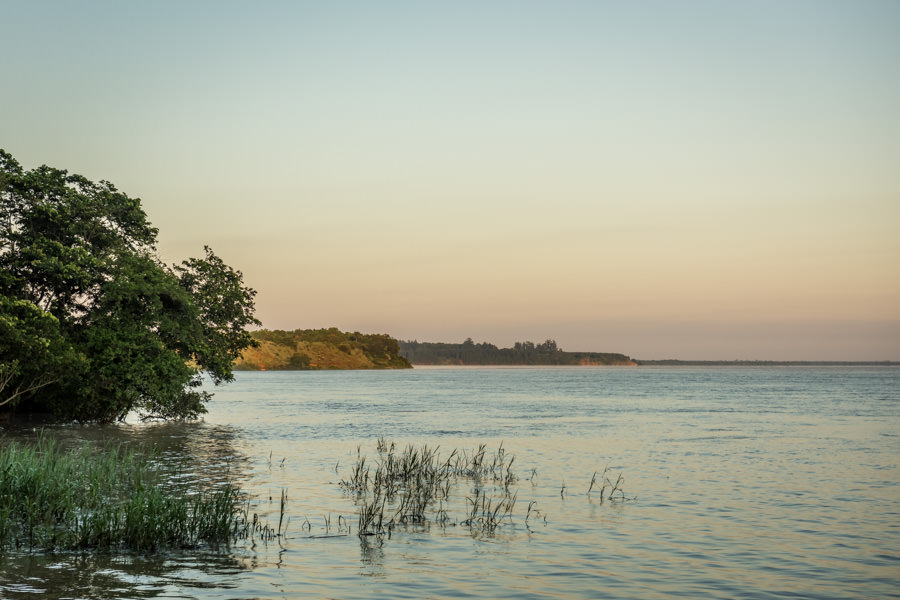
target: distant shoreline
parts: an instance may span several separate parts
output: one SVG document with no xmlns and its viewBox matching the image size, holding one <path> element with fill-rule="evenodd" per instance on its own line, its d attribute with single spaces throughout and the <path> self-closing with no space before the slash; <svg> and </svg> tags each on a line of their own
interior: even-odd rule
<svg viewBox="0 0 900 600">
<path fill-rule="evenodd" d="M 574 369 L 588 367 L 606 368 L 661 367 L 699 366 L 704 367 L 865 367 L 900 367 L 900 361 L 750 361 L 684 360 L 647 360 L 633 359 L 633 364 L 513 364 L 509 363 L 487 364 L 454 364 L 446 363 L 440 364 L 421 362 L 410 362 L 414 368 L 493 368 L 501 367 L 506 368 L 545 368 L 550 367 Z"/>
<path fill-rule="evenodd" d="M 501 348 L 486 342 L 476 343 L 470 338 L 461 343 L 401 341 L 384 334 L 368 334 L 343 332 L 336 328 L 314 330 L 258 330 L 251 333 L 258 346 L 245 350 L 232 368 L 242 371 L 325 370 L 345 370 L 423 367 L 653 367 L 680 366 L 715 367 L 777 367 L 900 366 L 900 361 L 813 361 L 638 359 L 620 353 L 573 351 L 563 351 L 551 338 L 542 343 L 518 342 L 509 348 Z"/>
<path fill-rule="evenodd" d="M 762 360 L 734 360 L 730 361 L 714 360 L 684 360 L 674 359 L 652 360 L 634 359 L 638 366 L 766 366 L 900 366 L 900 361 L 784 361 Z"/>
</svg>

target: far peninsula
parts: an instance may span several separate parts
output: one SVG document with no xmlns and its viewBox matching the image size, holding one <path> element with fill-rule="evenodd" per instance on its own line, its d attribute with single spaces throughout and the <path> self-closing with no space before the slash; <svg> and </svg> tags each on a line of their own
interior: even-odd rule
<svg viewBox="0 0 900 600">
<path fill-rule="evenodd" d="M 264 329 L 251 332 L 251 336 L 256 343 L 255 347 L 247 348 L 234 365 L 234 370 L 249 371 L 280 370 L 316 370 L 337 369 L 341 370 L 364 369 L 386 369 L 411 368 L 411 363 L 406 358 L 399 356 L 399 342 L 387 334 L 365 334 L 358 332 L 343 332 L 333 327 L 326 329 L 300 329 L 289 331 Z"/>
<path fill-rule="evenodd" d="M 518 342 L 509 348 L 501 348 L 486 342 L 476 343 L 470 338 L 461 343 L 400 341 L 386 334 L 365 334 L 358 332 L 343 332 L 334 327 L 327 329 L 300 329 L 289 331 L 263 329 L 250 333 L 257 346 L 246 349 L 234 365 L 235 370 L 253 371 L 274 370 L 389 369 L 410 368 L 414 365 L 475 366 L 637 366 L 637 362 L 624 354 L 591 352 L 567 352 L 558 347 L 554 339 L 536 344 L 530 341 Z"/>
</svg>

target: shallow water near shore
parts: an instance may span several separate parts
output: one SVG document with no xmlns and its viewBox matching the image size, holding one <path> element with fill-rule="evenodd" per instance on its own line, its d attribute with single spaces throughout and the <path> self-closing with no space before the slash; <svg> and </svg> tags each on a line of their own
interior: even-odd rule
<svg viewBox="0 0 900 600">
<path fill-rule="evenodd" d="M 893 367 L 642 367 L 638 368 L 418 368 L 411 371 L 239 372 L 235 383 L 219 388 L 202 422 L 48 427 L 45 432 L 72 446 L 104 439 L 158 447 L 173 479 L 203 478 L 211 483 L 231 479 L 252 494 L 250 509 L 272 525 L 278 522 L 282 490 L 286 493 L 287 536 L 274 542 L 240 543 L 229 548 L 169 552 L 156 556 L 32 555 L 10 552 L 0 558 L 0 598 L 430 598 L 453 597 L 490 598 L 900 598 L 900 369 Z M 397 443 L 438 445 L 441 455 L 486 444 L 515 456 L 517 502 L 512 516 L 490 533 L 462 525 L 472 485 L 462 480 L 445 508 L 450 519 L 395 528 L 390 537 L 358 537 L 354 498 L 339 486 L 360 453 L 377 459 L 376 442 L 380 437 Z M 607 467 L 612 476 L 623 473 L 626 502 L 609 502 L 588 491 L 593 474 Z M 34 438 L 35 430 L 5 428 L 2 440 Z"/>
</svg>

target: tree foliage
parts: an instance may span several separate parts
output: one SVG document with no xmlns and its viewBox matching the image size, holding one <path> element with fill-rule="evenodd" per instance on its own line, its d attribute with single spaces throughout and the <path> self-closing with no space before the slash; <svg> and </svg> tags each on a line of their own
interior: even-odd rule
<svg viewBox="0 0 900 600">
<path fill-rule="evenodd" d="M 441 343 L 410 341 L 400 341 L 399 346 L 399 353 L 413 364 L 432 365 L 589 365 L 615 365 L 634 364 L 628 356 L 618 353 L 574 352 L 564 352 L 553 339 L 549 339 L 542 343 L 536 344 L 530 341 L 516 342 L 512 348 L 500 348 L 487 342 L 475 343 L 470 337 L 462 343 Z"/>
<path fill-rule="evenodd" d="M 0 406 L 14 405 L 21 399 L 60 381 L 62 372 L 79 369 L 78 357 L 60 333 L 58 320 L 29 301 L 13 299 L 0 295 Z"/>
<path fill-rule="evenodd" d="M 26 172 L 7 152 L 0 152 L 0 406 L 54 413 L 58 418 L 109 422 L 136 410 L 144 417 L 187 418 L 201 414 L 210 394 L 198 390 L 204 372 L 217 384 L 232 379 L 231 364 L 252 341 L 245 327 L 260 324 L 253 316 L 255 291 L 243 285 L 242 274 L 228 266 L 207 247 L 203 258 L 193 258 L 173 267 L 163 264 L 155 253 L 157 229 L 151 225 L 138 199 L 129 197 L 104 180 L 98 183 L 45 165 Z"/>
</svg>

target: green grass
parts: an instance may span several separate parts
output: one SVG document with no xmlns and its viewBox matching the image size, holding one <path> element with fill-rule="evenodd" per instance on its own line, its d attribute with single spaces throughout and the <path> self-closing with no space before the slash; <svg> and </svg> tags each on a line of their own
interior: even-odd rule
<svg viewBox="0 0 900 600">
<path fill-rule="evenodd" d="M 491 451 L 483 444 L 472 450 L 453 449 L 446 458 L 441 458 L 437 447 L 410 445 L 400 451 L 394 442 L 379 438 L 376 445 L 376 456 L 369 460 L 358 447 L 356 461 L 349 469 L 349 476 L 340 482 L 341 487 L 354 497 L 358 511 L 357 532 L 359 536 L 390 537 L 397 527 L 433 524 L 466 527 L 475 536 L 493 536 L 503 525 L 512 524 L 518 495 L 515 486 L 520 480 L 513 470 L 515 456 L 507 453 L 502 444 L 496 451 Z M 584 495 L 600 502 L 621 503 L 630 500 L 623 491 L 624 476 L 620 473 L 614 481 L 610 479 L 608 466 L 601 472 L 594 473 Z M 524 515 L 524 525 L 541 518 L 546 522 L 547 516 L 531 499 Z M 452 493 L 467 490 L 464 500 L 465 513 L 450 515 L 451 506 L 459 506 L 460 502 L 451 497 Z M 559 496 L 564 500 L 569 495 L 568 488 L 563 481 Z M 536 470 L 532 468 L 528 481 L 535 487 Z"/>
<path fill-rule="evenodd" d="M 228 483 L 211 490 L 180 489 L 166 484 L 154 464 L 154 455 L 116 447 L 83 446 L 80 450 L 62 450 L 53 439 L 43 436 L 36 443 L 27 445 L 11 442 L 0 447 L 0 550 L 57 551 L 61 550 L 142 551 L 224 544 L 238 538 L 246 523 L 237 508 L 240 491 Z"/>
<path fill-rule="evenodd" d="M 340 481 L 344 490 L 356 496 L 358 508 L 357 535 L 364 536 L 389 534 L 396 526 L 421 524 L 431 521 L 444 524 L 451 520 L 443 504 L 449 501 L 451 488 L 463 480 L 473 487 L 474 497 L 467 497 L 468 507 L 466 517 L 458 523 L 481 533 L 492 533 L 502 522 L 510 517 L 516 502 L 516 494 L 509 487 L 518 480 L 512 470 L 515 457 L 506 453 L 502 446 L 490 455 L 483 444 L 473 451 L 453 450 L 446 459 L 441 458 L 436 447 L 410 445 L 400 452 L 395 445 L 381 438 L 377 444 L 378 459 L 369 462 L 358 448 L 356 464 L 351 468 L 350 478 Z"/>
<path fill-rule="evenodd" d="M 4 551 L 51 552 L 55 551 L 150 552 L 172 549 L 241 544 L 283 542 L 290 518 L 286 518 L 287 491 L 282 489 L 277 524 L 272 526 L 255 513 L 250 498 L 231 483 L 203 486 L 173 482 L 168 471 L 156 467 L 162 460 L 155 453 L 118 446 L 99 446 L 87 444 L 76 450 L 64 450 L 50 437 L 40 436 L 34 444 L 0 441 L 0 557 Z M 426 528 L 430 525 L 467 527 L 473 535 L 490 535 L 512 520 L 517 501 L 515 459 L 502 448 L 490 452 L 483 444 L 472 450 L 453 450 L 443 458 L 436 447 L 408 445 L 403 451 L 381 437 L 371 460 L 357 448 L 357 459 L 339 485 L 353 497 L 358 510 L 356 532 L 361 538 L 390 536 L 396 528 Z M 585 495 L 615 503 L 628 500 L 622 490 L 623 475 L 611 480 L 608 467 L 592 476 Z M 527 505 L 523 523 L 546 516 L 531 500 Z M 339 515 L 337 530 L 351 533 L 349 524 Z M 559 496 L 566 498 L 569 490 L 564 483 Z M 536 471 L 532 468 L 529 480 L 534 488 Z M 450 497 L 466 489 L 464 498 Z M 326 538 L 330 524 L 330 515 L 326 519 Z M 307 520 L 302 528 L 312 528 Z"/>
</svg>

